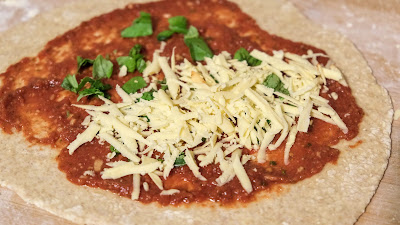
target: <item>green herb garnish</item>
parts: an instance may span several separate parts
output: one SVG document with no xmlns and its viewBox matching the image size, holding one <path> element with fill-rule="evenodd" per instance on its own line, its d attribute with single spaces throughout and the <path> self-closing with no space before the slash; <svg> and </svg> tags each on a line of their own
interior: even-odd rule
<svg viewBox="0 0 400 225">
<path fill-rule="evenodd" d="M 136 68 L 136 61 L 130 56 L 121 56 L 116 59 L 118 64 L 120 67 L 125 66 L 127 67 L 127 71 L 130 72 L 134 72 Z"/>
<path fill-rule="evenodd" d="M 91 84 L 90 88 L 87 88 L 82 90 L 78 92 L 79 94 L 77 101 L 86 96 L 90 96 L 93 95 L 98 96 L 109 97 L 106 92 L 107 90 L 111 89 L 111 85 L 107 84 L 103 84 L 100 80 L 95 80 L 88 77 L 86 77 L 80 82 L 82 83 L 78 86 L 82 86 L 83 87 L 86 82 L 87 82 Z"/>
<path fill-rule="evenodd" d="M 140 117 L 148 119 L 147 120 L 147 122 L 150 122 L 150 118 L 149 120 L 148 116 L 144 115 L 140 116 L 137 117 Z"/>
<path fill-rule="evenodd" d="M 128 73 L 129 72 L 133 72 L 137 69 L 142 74 L 147 65 L 144 59 L 142 58 L 144 57 L 140 52 L 142 48 L 143 47 L 139 44 L 136 44 L 133 48 L 132 47 L 129 53 L 129 56 L 122 56 L 117 58 L 117 61 L 120 67 L 124 66 L 124 64 L 127 68 Z"/>
<path fill-rule="evenodd" d="M 130 27 L 129 27 L 125 29 L 121 32 L 121 36 L 127 38 L 137 37 L 144 36 L 148 36 L 153 34 L 152 23 L 150 14 L 145 12 L 140 12 L 140 17 L 135 19 Z"/>
<path fill-rule="evenodd" d="M 114 146 L 110 145 L 110 150 L 111 152 L 115 152 L 116 154 L 120 154 L 120 153 Z"/>
<path fill-rule="evenodd" d="M 75 74 L 73 75 L 68 74 L 64 79 L 61 85 L 61 87 L 65 89 L 73 92 L 76 93 L 79 91 L 78 86 L 79 86 L 77 81 L 76 78 Z"/>
<path fill-rule="evenodd" d="M 162 81 L 158 81 L 158 82 L 160 85 L 161 86 L 160 89 L 164 90 L 164 91 L 168 89 L 168 86 L 166 84 L 166 80 L 165 77 Z"/>
<path fill-rule="evenodd" d="M 275 89 L 273 90 L 282 93 L 286 95 L 288 95 L 290 94 L 288 90 L 284 87 L 284 85 L 278 76 L 274 74 L 269 74 L 265 80 L 264 80 L 263 84 L 268 87 L 271 88 Z"/>
<path fill-rule="evenodd" d="M 170 30 L 166 30 L 161 32 L 157 35 L 157 40 L 160 41 L 164 41 L 170 38 L 175 32 Z"/>
<path fill-rule="evenodd" d="M 262 61 L 250 55 L 250 54 L 246 49 L 242 48 L 239 48 L 234 55 L 234 59 L 236 59 L 240 61 L 244 61 L 245 60 L 249 66 L 256 66 L 260 65 Z"/>
<path fill-rule="evenodd" d="M 94 60 L 86 58 L 82 58 L 81 56 L 77 56 L 78 70 L 78 71 L 82 68 L 86 66 L 91 65 L 94 63 Z"/>
<path fill-rule="evenodd" d="M 212 58 L 213 54 L 211 50 L 207 44 L 199 35 L 198 31 L 194 26 L 190 26 L 190 27 L 187 33 L 184 37 L 184 41 L 187 46 L 188 46 L 192 59 L 196 61 L 201 61 L 206 57 Z"/>
<path fill-rule="evenodd" d="M 212 77 L 214 81 L 218 84 L 220 82 L 211 74 L 210 73 L 211 79 Z"/>
<path fill-rule="evenodd" d="M 169 25 L 169 30 L 165 30 L 161 32 L 157 35 L 157 40 L 159 41 L 163 41 L 168 39 L 175 33 L 180 33 L 185 34 L 188 32 L 187 25 L 187 19 L 183 16 L 176 16 L 168 19 Z"/>
<path fill-rule="evenodd" d="M 140 52 L 142 48 L 142 45 L 138 44 L 135 45 L 135 46 L 131 48 L 129 52 L 129 56 L 133 57 L 137 57 L 135 56 L 140 55 Z"/>
<path fill-rule="evenodd" d="M 140 73 L 144 73 L 143 72 L 147 65 L 144 59 L 143 58 L 139 58 L 136 62 L 136 65 L 137 69 Z"/>
<path fill-rule="evenodd" d="M 164 161 L 164 159 L 158 158 L 157 160 L 163 163 Z"/>
<path fill-rule="evenodd" d="M 77 101 L 79 101 L 82 97 L 87 96 L 94 95 L 98 96 L 99 95 L 107 97 L 106 91 L 112 88 L 111 87 L 111 86 L 107 84 L 103 84 L 100 80 L 95 80 L 89 77 L 84 77 L 78 85 L 75 75 L 67 75 L 64 79 L 62 84 L 60 85 L 65 89 L 71 91 L 75 93 L 79 93 L 79 95 Z M 86 82 L 91 84 L 90 88 L 87 88 L 83 90 L 80 90 L 85 86 Z"/>
<path fill-rule="evenodd" d="M 187 27 L 187 19 L 183 16 L 176 16 L 168 19 L 169 25 L 169 29 L 174 32 L 186 34 L 188 30 Z"/>
<path fill-rule="evenodd" d="M 154 99 L 153 93 L 155 92 L 154 88 L 153 90 L 146 92 L 143 93 L 141 99 L 143 99 L 149 101 Z"/>
<path fill-rule="evenodd" d="M 139 90 L 147 86 L 147 84 L 143 78 L 144 77 L 139 76 L 131 78 L 129 81 L 127 81 L 122 87 L 122 89 L 129 94 L 131 93 L 135 93 Z"/>
<path fill-rule="evenodd" d="M 185 154 L 183 151 L 176 159 L 174 163 L 174 166 L 177 167 L 183 166 L 187 164 L 186 163 L 184 159 L 185 155 Z"/>
<path fill-rule="evenodd" d="M 110 78 L 112 74 L 113 70 L 113 63 L 110 61 L 106 59 L 104 59 L 102 55 L 98 55 L 94 61 L 93 64 L 93 78 L 97 79 L 106 78 Z"/>
<path fill-rule="evenodd" d="M 190 26 L 187 33 L 185 34 L 184 39 L 197 38 L 199 37 L 199 33 L 197 29 L 198 28 L 193 27 L 195 26 Z"/>
<path fill-rule="evenodd" d="M 277 162 L 275 161 L 271 161 L 268 163 L 272 166 L 278 165 L 277 164 Z"/>
</svg>

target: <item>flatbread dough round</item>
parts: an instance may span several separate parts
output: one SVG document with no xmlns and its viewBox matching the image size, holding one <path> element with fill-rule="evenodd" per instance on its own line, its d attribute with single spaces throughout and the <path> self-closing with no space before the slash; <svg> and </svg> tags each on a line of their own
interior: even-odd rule
<svg viewBox="0 0 400 225">
<path fill-rule="evenodd" d="M 292 4 L 277 0 L 255 0 L 250 4 L 243 0 L 235 0 L 244 11 L 256 19 L 261 28 L 269 32 L 292 40 L 306 43 L 324 50 L 344 73 L 358 103 L 365 113 L 358 136 L 350 142 L 340 142 L 337 147 L 342 152 L 336 165 L 328 164 L 321 173 L 287 187 L 279 194 L 273 194 L 267 198 L 252 203 L 243 208 L 207 208 L 194 205 L 190 207 L 160 207 L 154 204 L 146 205 L 124 198 L 103 190 L 74 185 L 65 178 L 65 174 L 58 170 L 55 158 L 58 152 L 53 149 L 32 146 L 19 134 L 10 135 L 1 133 L 0 140 L 2 145 L 0 165 L 0 184 L 17 192 L 24 200 L 77 223 L 97 224 L 218 224 L 353 224 L 362 213 L 373 195 L 386 168 L 391 146 L 390 134 L 393 111 L 388 92 L 377 84 L 365 60 L 352 43 L 340 35 L 323 29 L 307 20 Z M 109 1 L 105 0 L 94 1 L 84 0 L 74 4 L 68 5 L 39 16 L 0 35 L 0 71 L 4 71 L 11 64 L 26 56 L 33 56 L 39 52 L 48 41 L 94 16 L 125 6 L 130 0 Z M 349 146 L 360 140 L 362 144 L 355 148 Z M 26 40 L 29 33 L 29 41 Z"/>
</svg>

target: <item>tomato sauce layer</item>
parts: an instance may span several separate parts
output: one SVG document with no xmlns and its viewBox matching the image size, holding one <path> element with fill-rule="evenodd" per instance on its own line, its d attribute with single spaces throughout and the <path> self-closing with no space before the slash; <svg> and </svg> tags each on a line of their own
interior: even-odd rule
<svg viewBox="0 0 400 225">
<path fill-rule="evenodd" d="M 65 173 L 68 180 L 76 184 L 102 188 L 127 197 L 132 193 L 132 176 L 127 176 L 117 179 L 102 180 L 100 172 L 106 167 L 106 155 L 110 152 L 108 144 L 99 144 L 97 139 L 83 145 L 71 156 L 66 148 L 85 128 L 81 123 L 88 114 L 83 110 L 72 106 L 72 104 L 84 104 L 101 105 L 102 101 L 96 98 L 84 97 L 77 103 L 77 94 L 63 89 L 60 85 L 66 75 L 76 73 L 77 67 L 76 56 L 93 59 L 100 54 L 107 56 L 115 64 L 112 78 L 102 80 L 113 87 L 109 92 L 112 101 L 116 102 L 120 100 L 114 89 L 117 84 L 121 86 L 134 76 L 141 76 L 138 72 L 129 74 L 125 77 L 118 77 L 116 57 L 128 55 L 130 49 L 136 44 L 142 44 L 145 60 L 152 60 L 152 53 L 161 46 L 156 37 L 158 33 L 168 29 L 168 17 L 180 15 L 185 16 L 190 24 L 195 26 L 215 54 L 226 51 L 232 54 L 241 47 L 251 50 L 258 49 L 269 54 L 274 50 L 281 50 L 301 55 L 310 50 L 323 53 L 323 51 L 311 46 L 286 40 L 261 30 L 253 19 L 241 11 L 237 5 L 223 0 L 218 1 L 204 0 L 189 1 L 183 0 L 169 0 L 161 2 L 131 5 L 97 17 L 86 22 L 49 42 L 37 57 L 25 58 L 11 66 L 2 74 L 3 84 L 0 90 L 0 126 L 6 133 L 22 132 L 30 143 L 48 145 L 61 151 L 58 157 L 59 169 Z M 227 184 L 219 187 L 214 180 L 222 174 L 218 165 L 209 165 L 200 169 L 201 173 L 208 181 L 201 181 L 196 178 L 187 166 L 175 167 L 168 178 L 163 180 L 165 189 L 179 189 L 180 193 L 168 196 L 160 195 L 160 191 L 147 174 L 141 177 L 141 181 L 149 184 L 149 191 L 141 191 L 139 201 L 146 203 L 155 202 L 165 205 L 211 201 L 227 205 L 237 202 L 248 202 L 256 199 L 256 195 L 264 190 L 270 191 L 279 184 L 296 183 L 321 171 L 327 163 L 335 163 L 339 157 L 340 151 L 331 147 L 343 139 L 349 140 L 357 136 L 363 113 L 348 88 L 335 81 L 327 80 L 329 91 L 321 94 L 337 112 L 350 131 L 346 135 L 336 126 L 314 118 L 308 133 L 298 133 L 295 143 L 291 149 L 288 166 L 283 163 L 284 142 L 276 151 L 268 151 L 268 161 L 263 164 L 248 162 L 244 167 L 251 181 L 254 191 L 249 194 L 244 190 L 236 177 Z M 131 25 L 132 21 L 139 16 L 140 11 L 148 12 L 152 15 L 153 35 L 147 37 L 131 38 L 121 38 L 120 31 Z M 175 34 L 167 42 L 162 55 L 170 57 L 174 47 L 177 63 L 191 58 L 189 51 L 184 43 L 182 34 Z M 78 80 L 93 74 L 90 67 L 76 74 Z M 125 160 L 120 154 L 110 161 Z M 333 100 L 330 95 L 334 91 L 338 96 L 337 100 Z M 83 174 L 89 170 L 95 171 L 94 176 Z M 327 58 L 320 58 L 319 62 L 323 64 L 327 62 Z M 251 148 L 244 151 L 250 153 Z"/>
</svg>

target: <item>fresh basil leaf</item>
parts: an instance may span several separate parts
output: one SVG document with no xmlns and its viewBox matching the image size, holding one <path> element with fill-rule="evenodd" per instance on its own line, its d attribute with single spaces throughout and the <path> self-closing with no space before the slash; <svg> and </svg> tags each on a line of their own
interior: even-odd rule
<svg viewBox="0 0 400 225">
<path fill-rule="evenodd" d="M 263 83 L 264 85 L 275 90 L 279 85 L 281 82 L 280 78 L 277 75 L 273 74 L 272 74 L 267 76 Z"/>
<path fill-rule="evenodd" d="M 186 34 L 188 32 L 187 25 L 187 19 L 183 16 L 176 16 L 168 19 L 169 24 L 169 28 L 170 30 L 175 32 L 180 33 Z"/>
<path fill-rule="evenodd" d="M 183 166 L 187 164 L 186 163 L 184 159 L 185 155 L 185 154 L 183 151 L 176 159 L 174 163 L 174 166 L 177 167 Z"/>
<path fill-rule="evenodd" d="M 161 87 L 161 89 L 165 91 L 166 89 L 167 91 L 168 87 L 166 84 L 162 84 Z"/>
<path fill-rule="evenodd" d="M 141 99 L 143 99 L 149 101 L 154 99 L 153 93 L 155 92 L 154 88 L 153 90 L 146 92 L 143 93 Z"/>
<path fill-rule="evenodd" d="M 79 95 L 77 101 L 78 101 L 84 97 L 87 96 L 95 95 L 97 96 L 99 95 L 104 96 L 104 93 L 98 89 L 94 88 L 87 88 L 89 89 L 85 89 L 81 91 L 79 91 Z"/>
<path fill-rule="evenodd" d="M 86 77 L 81 80 L 77 89 L 78 91 L 82 89 L 85 85 L 85 84 L 89 82 L 90 83 L 92 83 L 94 80 L 93 79 L 89 77 Z"/>
<path fill-rule="evenodd" d="M 211 50 L 205 41 L 200 37 L 199 36 L 198 29 L 191 25 L 187 33 L 184 37 L 184 41 L 187 46 L 188 46 L 192 59 L 196 61 L 200 61 L 204 60 L 205 57 L 210 57 L 210 59 L 213 55 L 213 54 Z"/>
<path fill-rule="evenodd" d="M 79 85 L 79 90 L 83 87 L 84 87 L 86 83 L 90 83 L 91 84 L 90 88 L 87 88 L 82 90 L 78 92 L 79 94 L 77 101 L 78 101 L 85 96 L 89 96 L 93 95 L 97 96 L 100 95 L 106 97 L 108 97 L 108 94 L 106 93 L 105 92 L 110 89 L 111 89 L 111 85 L 107 84 L 103 84 L 100 80 L 95 80 L 91 78 L 87 77 L 83 78 L 85 79 L 82 79 Z"/>
<path fill-rule="evenodd" d="M 284 84 L 283 84 L 278 76 L 274 74 L 271 74 L 267 76 L 263 83 L 266 86 L 274 89 L 274 91 L 280 92 L 286 95 L 288 95 L 290 94 L 288 90 L 284 87 Z"/>
<path fill-rule="evenodd" d="M 94 80 L 90 82 L 91 84 L 91 88 L 95 88 L 101 91 L 103 91 L 103 92 L 108 90 L 111 89 L 111 85 L 107 84 L 103 84 L 100 80 Z"/>
<path fill-rule="evenodd" d="M 79 86 L 77 81 L 76 78 L 75 74 L 73 75 L 68 74 L 64 79 L 61 85 L 61 87 L 67 90 L 71 91 L 75 93 L 79 90 L 78 88 Z"/>
<path fill-rule="evenodd" d="M 161 32 L 157 35 L 157 40 L 160 41 L 164 41 L 170 38 L 175 32 L 170 30 L 166 30 Z"/>
<path fill-rule="evenodd" d="M 131 78 L 129 81 L 127 81 L 122 87 L 122 89 L 129 94 L 131 93 L 135 93 L 139 90 L 147 86 L 147 84 L 143 78 L 144 77 L 139 76 Z"/>
<path fill-rule="evenodd" d="M 93 78 L 97 79 L 106 78 L 110 78 L 112 74 L 113 70 L 113 63 L 110 61 L 106 59 L 104 59 L 102 55 L 98 55 L 94 61 L 93 66 Z"/>
<path fill-rule="evenodd" d="M 130 72 L 134 72 L 136 68 L 136 63 L 134 59 L 130 56 L 121 56 L 123 57 L 118 57 L 117 60 L 118 65 L 121 67 L 125 65 L 127 67 L 127 71 Z"/>
<path fill-rule="evenodd" d="M 239 59 L 237 60 L 242 61 L 246 60 L 247 64 L 250 66 L 257 66 L 261 64 L 262 62 L 262 61 L 250 55 L 250 53 L 245 49 L 243 48 L 239 48 L 234 55 L 234 59 Z"/>
<path fill-rule="evenodd" d="M 246 60 L 249 55 L 249 52 L 245 49 L 241 47 L 242 48 L 240 48 L 236 51 L 234 55 L 234 59 L 236 59 L 240 61 L 242 61 Z"/>
<path fill-rule="evenodd" d="M 78 70 L 78 71 L 82 68 L 86 66 L 94 64 L 92 63 L 95 61 L 87 58 L 82 58 L 81 56 L 77 56 Z"/>
<path fill-rule="evenodd" d="M 195 26 L 190 26 L 187 33 L 184 35 L 184 39 L 197 38 L 199 37 L 199 34 L 197 28 L 193 27 Z"/>
<path fill-rule="evenodd" d="M 144 73 L 143 72 L 147 65 L 144 59 L 143 58 L 139 58 L 136 62 L 136 65 L 137 69 L 140 73 Z"/>
<path fill-rule="evenodd" d="M 144 115 L 145 116 L 141 115 L 143 116 L 137 116 L 139 117 L 146 118 L 147 122 L 150 122 L 150 118 L 149 120 L 148 116 Z"/>
<path fill-rule="evenodd" d="M 127 38 L 146 36 L 152 35 L 153 32 L 152 27 L 151 15 L 148 13 L 144 12 L 140 12 L 140 17 L 134 20 L 132 25 L 121 32 L 121 36 Z"/>
<path fill-rule="evenodd" d="M 120 154 L 120 153 L 114 146 L 110 145 L 110 150 L 111 152 L 115 152 L 116 154 Z"/>
<path fill-rule="evenodd" d="M 164 90 L 164 91 L 168 89 L 168 86 L 166 85 L 166 81 L 165 77 L 162 81 L 158 81 L 158 82 L 160 85 L 160 89 Z"/>
<path fill-rule="evenodd" d="M 249 56 L 246 61 L 247 61 L 248 65 L 253 66 L 257 66 L 261 64 L 262 62 L 262 61 L 250 55 Z"/>
<path fill-rule="evenodd" d="M 141 48 L 142 50 L 142 45 L 138 44 L 137 44 L 132 48 L 131 49 L 129 53 L 129 56 L 134 57 L 136 56 L 134 55 L 140 54 Z"/>
<path fill-rule="evenodd" d="M 196 61 L 200 61 L 204 60 L 205 57 L 209 57 L 209 58 L 213 57 L 213 54 L 211 50 L 208 46 L 206 42 L 201 38 L 191 38 L 185 40 L 185 44 L 189 47 L 189 49 L 192 59 Z"/>
</svg>

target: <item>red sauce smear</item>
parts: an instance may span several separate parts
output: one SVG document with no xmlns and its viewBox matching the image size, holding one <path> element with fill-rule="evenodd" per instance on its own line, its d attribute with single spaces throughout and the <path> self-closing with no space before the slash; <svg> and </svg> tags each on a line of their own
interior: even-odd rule
<svg viewBox="0 0 400 225">
<path fill-rule="evenodd" d="M 37 57 L 25 58 L 8 68 L 6 72 L 0 75 L 3 79 L 3 85 L 0 90 L 0 126 L 6 133 L 22 132 L 30 143 L 48 145 L 61 150 L 58 157 L 59 169 L 66 173 L 67 179 L 76 184 L 102 188 L 116 193 L 122 196 L 130 197 L 132 190 L 132 176 L 126 176 L 119 179 L 102 180 L 100 173 L 106 166 L 106 155 L 110 152 L 108 144 L 100 145 L 97 140 L 82 145 L 73 155 L 69 155 L 66 146 L 71 142 L 85 129 L 81 123 L 87 115 L 85 111 L 72 106 L 71 104 L 103 104 L 99 99 L 85 97 L 77 103 L 77 95 L 60 87 L 65 75 L 77 72 L 76 56 L 94 59 L 98 54 L 107 55 L 114 64 L 113 77 L 102 80 L 114 88 L 117 84 L 122 85 L 134 76 L 141 76 L 138 72 L 119 79 L 116 58 L 128 54 L 130 48 L 137 44 L 143 45 L 145 58 L 152 61 L 152 54 L 160 45 L 155 36 L 168 28 L 167 16 L 184 15 L 191 24 L 198 28 L 201 35 L 216 55 L 225 50 L 232 54 L 241 47 L 251 50 L 258 49 L 271 54 L 273 50 L 281 50 L 303 55 L 310 49 L 317 53 L 323 51 L 301 43 L 296 43 L 270 34 L 260 29 L 254 20 L 242 12 L 238 6 L 224 0 L 217 1 L 205 0 L 190 1 L 182 0 L 168 0 L 161 2 L 131 5 L 92 19 L 71 30 L 49 42 Z M 321 171 L 327 163 L 336 163 L 340 151 L 331 147 L 342 139 L 349 140 L 357 136 L 360 123 L 364 113 L 356 103 L 350 89 L 332 80 L 328 80 L 327 85 L 330 91 L 321 94 L 337 112 L 349 129 L 346 135 L 338 127 L 314 118 L 308 133 L 299 132 L 290 154 L 290 165 L 284 165 L 283 156 L 285 141 L 276 151 L 267 151 L 269 159 L 268 163 L 260 164 L 249 162 L 244 165 L 254 190 L 250 194 L 245 191 L 236 177 L 226 185 L 218 187 L 215 181 L 222 173 L 217 165 L 210 165 L 200 169 L 201 173 L 208 181 L 201 181 L 196 178 L 187 166 L 175 167 L 167 179 L 163 180 L 165 189 L 180 189 L 180 193 L 169 196 L 160 196 L 160 191 L 147 175 L 141 177 L 141 182 L 149 183 L 149 191 L 141 191 L 139 201 L 146 203 L 155 202 L 165 205 L 212 201 L 227 206 L 237 202 L 247 202 L 255 200 L 255 196 L 262 191 L 270 190 L 280 184 L 295 183 Z M 141 11 L 151 13 L 154 33 L 152 36 L 126 39 L 120 36 L 120 31 L 129 26 Z M 185 58 L 191 59 L 189 51 L 183 41 L 183 35 L 175 34 L 167 43 L 163 55 L 170 56 L 174 46 L 178 64 Z M 77 74 L 78 81 L 86 76 L 91 77 L 91 67 Z M 120 100 L 115 91 L 110 90 L 111 100 L 115 102 Z M 94 176 L 82 175 L 86 170 L 96 170 Z M 328 96 L 333 92 L 337 93 L 339 99 L 333 100 Z M 326 63 L 327 58 L 319 58 L 320 63 Z M 122 160 L 123 156 L 117 156 L 112 161 Z"/>
</svg>

